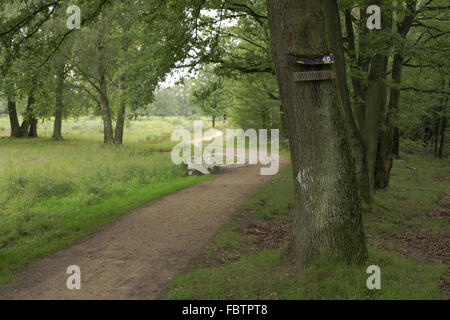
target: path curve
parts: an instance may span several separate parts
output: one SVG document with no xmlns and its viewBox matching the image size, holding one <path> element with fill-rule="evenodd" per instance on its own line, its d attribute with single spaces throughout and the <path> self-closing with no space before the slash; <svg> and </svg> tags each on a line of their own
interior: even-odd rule
<svg viewBox="0 0 450 320">
<path fill-rule="evenodd" d="M 23 272 L 17 281 L 5 287 L 0 293 L 0 299 L 158 299 L 164 289 L 176 275 L 183 271 L 192 259 L 196 257 L 240 205 L 249 198 L 261 187 L 272 180 L 273 176 L 261 176 L 258 165 L 238 168 L 225 168 L 213 179 L 193 186 L 162 198 L 138 209 L 132 211 L 116 221 L 103 227 L 82 242 L 58 251 L 51 257 L 38 260 Z M 66 271 L 69 265 L 77 265 L 81 268 L 82 290 L 68 290 L 66 286 L 67 275 Z M 288 165 L 288 159 L 280 156 L 280 170 Z"/>
</svg>

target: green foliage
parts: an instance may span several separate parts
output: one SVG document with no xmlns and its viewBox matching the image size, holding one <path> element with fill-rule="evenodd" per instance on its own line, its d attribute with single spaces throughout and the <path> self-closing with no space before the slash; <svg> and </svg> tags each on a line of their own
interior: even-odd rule
<svg viewBox="0 0 450 320">
<path fill-rule="evenodd" d="M 155 101 L 150 105 L 148 111 L 150 115 L 163 117 L 168 116 L 181 116 L 190 117 L 199 111 L 191 102 L 192 90 L 192 80 L 189 79 L 184 81 L 184 83 L 173 86 L 169 88 L 161 88 L 156 93 Z"/>
<path fill-rule="evenodd" d="M 191 100 L 192 103 L 200 108 L 205 115 L 209 115 L 213 117 L 221 117 L 226 114 L 227 104 L 227 100 L 224 91 L 224 80 L 219 76 L 213 72 L 212 66 L 208 66 L 198 74 L 193 86 L 193 90 Z"/>
</svg>

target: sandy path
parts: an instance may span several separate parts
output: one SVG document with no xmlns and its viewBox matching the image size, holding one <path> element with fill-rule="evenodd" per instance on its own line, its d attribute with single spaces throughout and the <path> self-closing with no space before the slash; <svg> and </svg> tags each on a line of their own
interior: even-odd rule
<svg viewBox="0 0 450 320">
<path fill-rule="evenodd" d="M 102 228 L 85 241 L 59 251 L 52 257 L 39 260 L 22 273 L 19 280 L 0 291 L 0 299 L 159 299 L 162 291 L 173 277 L 184 270 L 192 258 L 199 254 L 235 210 L 259 188 L 270 181 L 273 177 L 260 175 L 259 166 L 224 169 L 215 179 L 198 184 L 186 189 L 164 197 L 148 205 L 131 212 L 117 221 Z M 65 273 L 69 265 L 78 265 L 81 269 L 82 289 L 70 291 L 66 287 L 66 281 L 69 275 Z M 288 160 L 280 156 L 280 169 L 287 166 Z"/>
</svg>

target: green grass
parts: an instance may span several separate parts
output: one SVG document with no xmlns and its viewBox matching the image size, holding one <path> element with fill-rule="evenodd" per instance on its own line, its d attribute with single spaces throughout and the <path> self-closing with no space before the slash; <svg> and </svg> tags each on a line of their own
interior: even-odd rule
<svg viewBox="0 0 450 320">
<path fill-rule="evenodd" d="M 290 263 L 284 255 L 286 244 L 276 250 L 265 250 L 245 255 L 245 244 L 251 245 L 249 237 L 235 224 L 227 225 L 212 244 L 205 249 L 206 254 L 196 259 L 189 271 L 177 277 L 167 290 L 166 299 L 299 299 L 303 300 L 338 299 L 449 299 L 441 292 L 440 281 L 449 278 L 447 265 L 429 262 L 411 255 L 403 256 L 398 245 L 384 237 L 385 232 L 397 233 L 402 228 L 411 228 L 419 232 L 449 231 L 448 221 L 436 219 L 424 219 L 423 214 L 440 206 L 448 206 L 448 198 L 441 196 L 449 187 L 448 160 L 435 160 L 429 157 L 408 154 L 405 158 L 408 164 L 397 163 L 394 169 L 390 188 L 377 194 L 373 204 L 364 208 L 364 221 L 367 232 L 371 238 L 369 242 L 369 259 L 364 266 L 340 264 L 332 264 L 321 261 L 317 261 L 306 268 L 300 270 Z M 292 172 L 288 169 L 280 173 L 275 181 L 262 189 L 235 214 L 235 219 L 249 213 L 261 221 L 272 221 L 291 218 L 292 196 L 293 191 Z M 366 272 L 367 267 L 373 264 L 381 267 L 381 290 L 369 290 L 365 285 L 369 276 Z M 237 259 L 226 260 L 220 265 L 208 263 L 212 254 L 227 256 L 223 252 L 224 246 L 228 247 L 229 255 L 237 256 Z M 233 241 L 237 234 L 241 240 L 238 246 Z M 416 168 L 414 174 L 407 166 Z"/>
<path fill-rule="evenodd" d="M 63 142 L 55 142 L 48 138 L 32 139 L 0 139 L 0 285 L 12 279 L 17 272 L 34 259 L 66 246 L 96 230 L 100 226 L 117 219 L 121 214 L 157 198 L 205 180 L 212 177 L 185 177 L 185 169 L 172 163 L 169 152 L 174 144 L 170 140 L 170 131 L 181 123 L 181 127 L 190 125 L 186 120 L 176 119 L 141 121 L 131 123 L 127 131 L 125 144 L 122 148 L 102 146 L 102 133 L 98 129 L 98 121 L 84 119 L 78 123 L 72 122 L 66 123 Z M 40 135 L 44 135 L 45 127 L 41 127 Z"/>
<path fill-rule="evenodd" d="M 449 229 L 449 225 L 438 217 L 434 218 L 429 218 L 425 216 L 440 208 L 443 210 L 450 207 L 450 197 L 449 193 L 450 181 L 449 159 L 436 159 L 431 156 L 419 156 L 406 154 L 402 156 L 402 160 L 396 160 L 389 188 L 378 192 L 371 210 L 379 216 L 383 216 L 382 227 L 395 229 L 397 224 L 402 224 L 423 232 L 441 232 Z"/>
<path fill-rule="evenodd" d="M 291 169 L 285 169 L 279 173 L 275 181 L 270 183 L 263 188 L 257 191 L 254 197 L 248 200 L 242 207 L 245 210 L 253 211 L 259 217 L 266 220 L 277 218 L 282 219 L 286 219 L 290 217 L 289 209 L 293 208 L 293 203 L 292 198 L 294 190 L 294 186 L 292 180 L 292 173 Z"/>
<path fill-rule="evenodd" d="M 272 250 L 266 250 L 258 254 L 243 258 L 236 262 L 213 268 L 202 268 L 178 277 L 171 287 L 166 299 L 213 299 L 217 300 L 226 299 L 248 300 L 259 299 L 303 300 L 342 299 L 442 299 L 439 289 L 439 278 L 446 271 L 446 267 L 442 265 L 422 263 L 412 259 L 402 259 L 386 251 L 375 251 L 371 249 L 368 265 L 375 264 L 381 266 L 382 273 L 381 278 L 382 285 L 381 290 L 372 291 L 367 289 L 366 282 L 368 276 L 364 267 L 356 266 L 330 264 L 318 262 L 301 271 L 297 270 L 286 263 L 280 251 Z"/>
</svg>

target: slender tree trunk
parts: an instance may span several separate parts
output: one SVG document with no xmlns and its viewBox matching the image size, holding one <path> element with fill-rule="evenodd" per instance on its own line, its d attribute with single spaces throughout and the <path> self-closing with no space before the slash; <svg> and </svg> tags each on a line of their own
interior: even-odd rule
<svg viewBox="0 0 450 320">
<path fill-rule="evenodd" d="M 396 158 L 400 158 L 400 130 L 398 127 L 394 127 L 394 131 L 393 150 L 393 154 Z"/>
<path fill-rule="evenodd" d="M 35 100 L 34 97 L 31 93 L 28 97 L 26 112 L 25 111 L 24 119 L 21 125 L 20 130 L 21 137 L 37 137 L 37 120 L 34 115 L 33 106 L 35 104 Z"/>
<path fill-rule="evenodd" d="M 18 118 L 16 105 L 16 101 L 14 96 L 10 96 L 9 98 L 8 96 L 8 103 L 7 103 L 10 122 L 11 128 L 11 137 L 17 138 L 21 138 L 21 134 L 19 122 Z"/>
<path fill-rule="evenodd" d="M 355 164 L 351 149 L 350 137 L 344 107 L 339 96 L 340 90 L 336 81 L 328 80 L 322 81 L 296 82 L 292 81 L 292 73 L 332 68 L 328 66 L 306 66 L 290 64 L 285 59 L 285 53 L 301 56 L 319 56 L 331 52 L 330 42 L 333 37 L 341 39 L 341 34 L 336 30 L 330 35 L 326 17 L 333 12 L 337 20 L 338 14 L 336 1 L 324 0 L 267 0 L 268 7 L 272 52 L 283 106 L 285 110 L 290 141 L 293 173 L 296 179 L 295 188 L 295 207 L 293 232 L 289 252 L 301 266 L 317 258 L 324 258 L 330 261 L 340 261 L 361 263 L 367 259 L 367 252 L 363 228 Z"/>
<path fill-rule="evenodd" d="M 106 63 L 104 43 L 105 32 L 103 23 L 104 25 L 102 14 L 99 14 L 99 30 L 97 42 L 98 66 L 99 83 L 100 99 L 100 105 L 104 128 L 104 144 L 113 144 L 113 129 L 112 124 L 111 113 L 108 96 L 106 78 Z"/>
<path fill-rule="evenodd" d="M 38 120 L 33 114 L 33 116 L 30 123 L 29 137 L 32 138 L 38 138 L 38 134 L 37 130 L 38 126 Z"/>
<path fill-rule="evenodd" d="M 364 138 L 366 132 L 365 127 L 366 107 L 364 99 L 367 87 L 356 74 L 355 65 L 360 70 L 367 72 L 369 67 L 369 61 L 362 55 L 358 56 L 356 48 L 356 38 L 353 27 L 353 18 L 350 9 L 344 12 L 345 29 L 347 34 L 348 44 L 348 54 L 350 58 L 352 70 L 351 74 L 354 102 L 355 100 L 355 114 L 356 120 L 352 119 L 350 123 L 352 131 L 352 140 L 356 163 L 357 174 L 361 196 L 366 202 L 370 202 L 372 198 L 372 189 L 370 185 L 368 156 Z M 359 24 L 365 23 L 366 19 L 366 11 L 361 8 Z M 367 32 L 367 28 L 362 27 L 360 32 L 362 37 Z M 346 77 L 340 80 L 341 86 L 346 85 Z M 351 113 L 347 110 L 351 110 L 351 106 L 346 108 L 347 117 Z M 343 101 L 348 105 L 351 103 Z"/>
<path fill-rule="evenodd" d="M 115 130 L 114 143 L 117 145 L 122 145 L 123 143 L 123 138 L 125 119 L 125 104 L 121 101 L 117 116 L 116 126 Z"/>
<path fill-rule="evenodd" d="M 329 40 L 331 47 L 331 51 L 334 53 L 336 60 L 340 62 L 336 66 L 337 81 L 341 98 L 350 132 L 351 143 L 356 166 L 356 172 L 361 196 L 366 202 L 370 202 L 371 198 L 369 178 L 368 165 L 363 140 L 354 115 L 349 95 L 349 89 L 347 83 L 347 76 L 344 49 L 342 39 L 342 37 L 331 37 Z M 333 5 L 326 6 L 327 32 L 330 34 L 337 33 L 341 35 L 342 33 L 340 20 L 334 9 Z M 354 37 L 352 24 L 350 27 L 351 37 Z M 354 45 L 354 39 L 348 42 L 353 44 L 349 46 Z M 360 94 L 362 88 L 358 88 Z M 354 49 L 350 48 L 355 55 Z"/>
<path fill-rule="evenodd" d="M 372 61 L 369 76 L 367 93 L 365 101 L 366 101 L 366 111 L 365 124 L 364 128 L 366 131 L 364 135 L 366 148 L 369 172 L 369 178 L 371 190 L 375 191 L 375 185 L 376 167 L 378 154 L 378 150 L 380 143 L 380 137 L 383 137 L 383 131 L 385 120 L 385 111 L 386 106 L 387 90 L 384 82 L 386 77 L 388 61 L 388 57 L 377 55 Z"/>
<path fill-rule="evenodd" d="M 212 127 L 215 128 L 215 126 L 216 116 L 212 116 Z"/>
<path fill-rule="evenodd" d="M 60 57 L 56 58 L 56 73 L 57 81 L 55 94 L 56 98 L 55 105 L 55 116 L 53 132 L 53 139 L 59 140 L 63 140 L 62 135 L 62 125 L 63 107 L 63 103 L 65 75 L 65 59 Z"/>
<path fill-rule="evenodd" d="M 375 187 L 378 189 L 383 189 L 389 186 L 390 173 L 393 166 L 393 156 L 399 156 L 399 130 L 396 126 L 398 119 L 398 115 L 400 99 L 400 86 L 402 79 L 402 72 L 404 60 L 403 56 L 398 52 L 394 57 L 392 69 L 392 80 L 395 86 L 390 89 L 390 95 L 388 108 L 385 123 L 385 130 L 379 128 L 380 136 L 380 140 L 375 173 Z M 416 16 L 417 1 L 413 0 L 406 0 L 409 14 L 405 16 L 402 22 L 398 24 L 398 29 L 397 31 L 402 38 L 406 39 L 412 24 Z M 388 21 L 391 21 L 391 15 L 388 15 Z M 389 22 L 388 27 L 391 27 Z"/>
<path fill-rule="evenodd" d="M 393 166 L 394 149 L 397 147 L 394 145 L 395 139 L 395 128 L 393 122 L 397 120 L 398 110 L 398 106 L 400 102 L 400 91 L 399 87 L 391 87 L 388 109 L 385 122 L 385 131 L 381 130 L 380 142 L 378 151 L 376 167 L 375 186 L 378 189 L 383 189 L 389 186 L 390 173 Z M 392 79 L 396 86 L 400 85 L 402 77 L 402 71 L 404 60 L 401 54 L 395 54 L 392 69 Z"/>
<path fill-rule="evenodd" d="M 434 153 L 434 157 L 438 157 L 439 136 L 440 134 L 440 120 L 439 115 L 435 121 L 435 127 L 433 139 Z"/>
<path fill-rule="evenodd" d="M 355 112 L 361 138 L 363 138 L 365 131 L 364 127 L 365 123 L 366 107 L 364 100 L 367 87 L 356 74 L 361 71 L 368 72 L 369 68 L 369 60 L 362 54 L 358 54 L 356 47 L 356 38 L 353 26 L 353 17 L 350 10 L 346 10 L 344 13 L 346 31 L 348 42 L 348 53 L 351 63 L 352 70 L 351 75 L 353 92 L 353 96 L 355 101 Z M 358 22 L 360 31 L 360 37 L 363 37 L 368 32 L 367 28 L 363 26 L 366 22 L 366 13 L 365 9 L 360 9 L 360 18 Z M 368 5 L 366 0 L 365 8 Z M 367 164 L 363 165 L 367 167 Z"/>
<path fill-rule="evenodd" d="M 120 101 L 120 106 L 118 111 L 115 131 L 114 142 L 117 145 L 123 145 L 123 136 L 124 132 L 125 118 L 126 108 L 125 99 L 123 99 L 123 93 L 126 88 L 126 77 L 127 76 L 123 75 L 120 80 L 120 95 L 121 93 Z M 122 51 L 126 53 L 128 51 L 130 40 L 127 34 L 130 29 L 130 22 L 126 21 L 123 27 L 123 32 L 125 35 L 122 41 Z"/>
<path fill-rule="evenodd" d="M 441 120 L 441 125 L 440 140 L 438 156 L 439 158 L 443 158 L 443 154 L 445 142 L 445 138 L 447 126 L 447 117 L 444 115 Z"/>
</svg>

